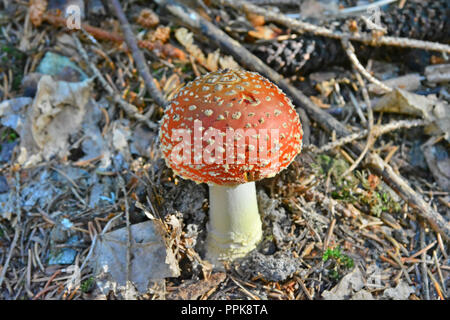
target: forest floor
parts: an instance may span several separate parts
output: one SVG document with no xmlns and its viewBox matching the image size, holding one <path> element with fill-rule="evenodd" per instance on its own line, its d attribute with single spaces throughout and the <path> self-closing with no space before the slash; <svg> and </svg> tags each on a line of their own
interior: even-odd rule
<svg viewBox="0 0 450 320">
<path fill-rule="evenodd" d="M 222 43 L 210 40 L 211 35 L 191 27 L 187 17 L 170 10 L 173 1 L 122 1 L 122 8 L 145 59 L 150 78 L 140 66 L 126 33 L 113 8 L 105 7 L 101 1 L 33 1 L 0 1 L 0 224 L 0 299 L 302 299 L 354 299 L 447 300 L 450 293 L 449 227 L 450 211 L 450 178 L 449 39 L 421 38 L 418 44 L 407 38 L 403 50 L 391 45 L 380 55 L 366 56 L 356 40 L 356 59 L 344 38 L 318 35 L 316 28 L 301 35 L 294 27 L 270 20 L 262 13 L 274 11 L 254 0 L 261 12 L 220 1 L 187 1 L 183 3 L 222 32 Z M 208 209 L 208 186 L 177 177 L 162 158 L 158 136 L 159 121 L 164 113 L 164 104 L 184 84 L 205 73 L 230 67 L 260 71 L 255 61 L 245 64 L 245 57 L 223 47 L 230 37 L 239 41 L 240 49 L 248 49 L 277 71 L 292 89 L 301 91 L 310 103 L 308 109 L 294 100 L 305 131 L 304 148 L 288 168 L 273 178 L 257 181 L 257 195 L 263 226 L 263 241 L 249 255 L 217 269 L 203 259 Z M 324 11 L 319 1 L 304 1 L 301 8 L 289 6 L 292 1 L 280 1 L 279 12 L 295 19 L 299 12 L 318 25 L 331 26 L 314 19 L 314 13 Z M 317 47 L 301 55 L 293 51 L 275 52 L 283 41 L 299 41 L 309 33 Z M 77 19 L 62 18 L 69 3 L 83 12 L 81 29 L 76 26 Z M 336 10 L 357 6 L 359 1 L 340 1 L 328 19 L 336 20 Z M 354 33 L 359 18 L 339 18 Z M 331 125 L 334 117 L 350 134 L 343 141 L 340 129 Z M 122 243 L 107 236 L 113 230 L 122 230 Z M 341 56 L 324 51 L 320 45 L 332 50 L 338 43 Z M 112 258 L 113 241 L 123 256 Z M 283 64 L 300 66 L 297 72 L 284 68 Z M 127 239 L 130 229 L 141 241 Z M 383 41 L 383 35 L 373 36 L 373 41 Z M 436 50 L 420 50 L 433 45 L 439 46 Z M 132 250 L 139 242 L 141 255 Z M 148 229 L 134 230 L 143 222 Z M 107 259 L 109 272 L 101 268 Z M 403 1 L 396 1 L 390 7 L 400 6 Z M 134 274 L 141 268 L 149 273 Z M 312 60 L 322 61 L 310 68 Z M 172 258 L 161 262 L 161 255 Z"/>
</svg>

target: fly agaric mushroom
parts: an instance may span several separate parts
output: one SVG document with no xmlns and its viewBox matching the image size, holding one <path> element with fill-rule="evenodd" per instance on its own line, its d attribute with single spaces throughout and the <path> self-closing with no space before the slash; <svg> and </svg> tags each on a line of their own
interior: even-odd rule
<svg viewBox="0 0 450 320">
<path fill-rule="evenodd" d="M 187 84 L 176 93 L 169 105 L 161 122 L 160 137 L 162 152 L 167 164 L 179 176 L 200 183 L 207 183 L 209 187 L 210 210 L 208 228 L 206 258 L 215 263 L 221 260 L 230 260 L 244 256 L 256 247 L 262 236 L 262 228 L 256 197 L 255 181 L 274 176 L 289 165 L 301 150 L 303 133 L 298 115 L 288 97 L 274 84 L 257 73 L 241 70 L 232 70 L 226 69 L 204 75 Z"/>
</svg>

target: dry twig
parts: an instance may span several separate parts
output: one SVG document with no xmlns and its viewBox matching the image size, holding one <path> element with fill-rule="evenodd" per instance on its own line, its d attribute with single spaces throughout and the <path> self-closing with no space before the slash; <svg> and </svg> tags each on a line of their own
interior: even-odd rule
<svg viewBox="0 0 450 320">
<path fill-rule="evenodd" d="M 4 264 L 1 271 L 0 278 L 0 287 L 2 286 L 6 273 L 14 251 L 16 247 L 21 231 L 21 214 L 20 191 L 20 178 L 19 173 L 20 172 L 16 171 L 15 176 L 15 191 L 16 209 L 17 221 L 16 221 L 14 237 L 9 250 L 8 255 Z"/>
<path fill-rule="evenodd" d="M 162 94 L 156 86 L 147 64 L 145 58 L 143 54 L 139 49 L 137 43 L 130 25 L 126 17 L 118 0 L 111 0 L 112 7 L 115 13 L 121 24 L 121 27 L 123 31 L 126 42 L 131 51 L 136 64 L 139 71 L 144 80 L 147 89 L 149 93 L 156 103 L 162 107 L 166 107 L 167 103 L 166 99 L 164 98 Z"/>
<path fill-rule="evenodd" d="M 385 125 L 374 125 L 373 130 L 374 137 L 378 137 L 394 130 L 407 129 L 414 127 L 427 125 L 427 121 L 423 120 L 400 120 L 398 121 L 393 121 Z M 359 132 L 351 134 L 342 138 L 338 139 L 323 146 L 319 148 L 311 147 L 312 151 L 316 153 L 322 153 L 350 143 L 363 138 L 368 135 L 369 130 L 365 129 Z"/>
<path fill-rule="evenodd" d="M 344 49 L 346 53 L 353 65 L 367 80 L 376 85 L 380 87 L 383 91 L 387 92 L 391 92 L 393 89 L 387 86 L 377 79 L 370 74 L 359 61 L 355 53 L 354 47 L 352 45 L 347 39 L 342 39 L 341 42 Z"/>
<path fill-rule="evenodd" d="M 429 282 L 426 263 L 426 251 L 424 251 L 421 255 L 421 262 L 422 282 L 422 287 L 425 298 L 425 300 L 430 300 L 429 283 Z M 425 232 L 424 228 L 420 228 L 420 243 L 421 247 L 425 247 L 426 242 L 425 241 Z"/>
<path fill-rule="evenodd" d="M 373 112 L 371 105 L 371 101 L 366 88 L 364 82 L 361 77 L 357 72 L 356 76 L 360 85 L 362 89 L 362 93 L 367 106 L 368 114 L 368 136 L 366 144 L 363 150 L 359 156 L 349 168 L 343 173 L 341 177 L 345 177 L 346 176 L 355 169 L 364 158 L 368 151 L 372 147 L 376 140 L 376 136 L 374 135 L 373 128 L 374 125 Z"/>
</svg>

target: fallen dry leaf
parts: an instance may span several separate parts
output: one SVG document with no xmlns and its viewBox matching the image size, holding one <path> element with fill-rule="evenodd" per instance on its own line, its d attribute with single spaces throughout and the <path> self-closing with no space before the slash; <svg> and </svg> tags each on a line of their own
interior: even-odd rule
<svg viewBox="0 0 450 320">
<path fill-rule="evenodd" d="M 434 102 L 426 97 L 412 93 L 406 91 L 401 89 L 396 89 L 391 92 L 383 96 L 377 103 L 374 107 L 375 111 L 390 113 L 395 113 L 404 114 L 423 117 L 425 118 L 429 117 L 431 111 L 434 104 Z"/>
<path fill-rule="evenodd" d="M 159 41 L 153 42 L 146 40 L 141 40 L 143 41 L 139 41 L 140 48 L 141 47 L 145 48 L 152 52 L 158 56 L 160 56 L 168 58 L 178 59 L 182 61 L 186 61 L 186 54 L 181 50 L 168 43 L 167 44 L 163 44 L 163 43 Z"/>
<path fill-rule="evenodd" d="M 222 56 L 219 49 L 211 53 L 206 56 L 201 50 L 194 42 L 194 35 L 185 28 L 179 28 L 175 33 L 176 39 L 184 46 L 186 50 L 197 62 L 210 71 L 217 71 L 219 68 L 219 64 L 221 68 L 231 67 L 233 68 L 239 68 L 239 66 L 234 60 L 231 56 Z"/>
<path fill-rule="evenodd" d="M 429 121 L 430 123 L 425 129 L 426 134 L 439 135 L 443 134 L 446 140 L 450 142 L 450 105 L 446 102 L 437 98 L 433 95 L 423 96 L 400 89 L 395 89 L 378 100 L 373 109 L 376 111 L 390 113 L 396 113 L 422 117 L 425 120 Z"/>
<path fill-rule="evenodd" d="M 163 236 L 164 232 L 162 228 L 155 220 L 131 225 L 130 230 L 132 237 L 130 269 L 130 279 L 128 279 L 137 289 L 139 293 L 145 293 L 152 280 L 159 280 L 168 277 L 176 277 L 180 275 L 180 270 L 171 250 L 167 247 Z M 98 283 L 103 292 L 122 290 L 126 287 L 127 276 L 126 272 L 127 268 L 126 254 L 128 233 L 126 228 L 122 228 L 102 235 L 98 238 L 98 242 L 94 250 L 92 263 Z"/>
<path fill-rule="evenodd" d="M 314 96 L 310 96 L 310 99 L 318 106 L 323 109 L 327 109 L 331 107 L 330 106 L 329 104 L 325 104 L 320 98 Z"/>
<path fill-rule="evenodd" d="M 411 294 L 415 292 L 414 288 L 413 287 L 408 285 L 405 281 L 401 280 L 395 288 L 390 288 L 386 289 L 383 293 L 383 297 L 388 299 L 397 300 L 407 300 Z"/>
<path fill-rule="evenodd" d="M 246 14 L 247 20 L 255 27 L 262 26 L 265 24 L 265 20 L 264 16 L 258 15 L 254 13 L 247 11 Z"/>
<path fill-rule="evenodd" d="M 439 186 L 446 192 L 450 192 L 450 156 L 446 148 L 438 144 L 425 143 L 422 147 L 423 153 L 428 166 L 436 181 Z M 434 141 L 434 138 L 429 139 Z"/>
<path fill-rule="evenodd" d="M 218 65 L 220 56 L 220 51 L 218 48 L 217 50 L 213 52 L 208 54 L 206 58 L 204 65 L 207 69 L 211 71 L 215 71 L 219 69 Z"/>
<path fill-rule="evenodd" d="M 161 41 L 162 43 L 166 43 L 169 40 L 170 36 L 170 27 L 158 27 L 157 29 L 153 31 L 148 33 L 147 38 L 150 42 Z"/>
<path fill-rule="evenodd" d="M 327 290 L 322 293 L 322 297 L 326 300 L 342 300 L 351 298 L 353 296 L 363 288 L 365 284 L 364 283 L 363 275 L 358 267 L 355 267 L 354 270 L 342 278 L 338 284 L 330 290 Z"/>
<path fill-rule="evenodd" d="M 414 91 L 419 88 L 421 84 L 421 80 L 422 76 L 419 73 L 409 74 L 402 76 L 389 79 L 381 82 L 391 88 L 397 88 L 402 89 L 408 91 Z M 368 85 L 369 91 L 379 95 L 387 93 L 382 89 L 377 85 L 372 83 Z"/>
<path fill-rule="evenodd" d="M 162 80 L 161 81 L 162 89 L 163 93 L 167 96 L 169 96 L 180 86 L 181 82 L 181 81 L 178 75 L 176 74 L 172 74 L 169 78 Z"/>
<path fill-rule="evenodd" d="M 267 26 L 256 26 L 254 30 L 249 31 L 248 34 L 252 37 L 258 39 L 270 40 L 275 38 L 278 35 L 271 27 Z"/>
<path fill-rule="evenodd" d="M 56 81 L 50 76 L 44 74 L 39 81 L 36 95 L 32 104 L 25 112 L 26 118 L 23 124 L 17 128 L 19 133 L 22 138 L 20 144 L 20 153 L 18 159 L 19 163 L 27 165 L 39 162 L 42 158 L 47 160 L 54 156 L 62 157 L 67 156 L 68 150 L 68 137 L 79 130 L 86 110 L 86 106 L 90 98 L 93 83 L 92 78 L 81 82 L 72 82 Z"/>
<path fill-rule="evenodd" d="M 222 69 L 234 69 L 232 70 L 240 69 L 240 67 L 238 63 L 234 60 L 232 56 L 221 56 L 219 59 L 219 64 Z"/>
<path fill-rule="evenodd" d="M 30 21 L 31 21 L 33 25 L 37 27 L 41 25 L 43 20 L 43 14 L 45 13 L 47 6 L 47 1 L 45 0 L 30 0 L 29 7 L 29 11 Z"/>
<path fill-rule="evenodd" d="M 198 46 L 194 44 L 194 35 L 185 28 L 180 28 L 175 31 L 175 36 L 179 43 L 181 43 L 185 48 L 188 53 L 198 62 L 202 65 L 208 68 L 208 70 L 213 71 L 210 66 L 207 67 L 207 62 L 206 58 L 204 54 Z"/>
<path fill-rule="evenodd" d="M 83 82 L 71 83 L 62 81 L 56 82 L 49 76 L 43 76 L 38 84 L 38 90 L 30 114 L 32 136 L 38 147 L 44 149 L 51 141 L 55 142 L 59 137 L 68 135 L 74 128 L 78 126 L 84 113 L 84 108 L 90 98 L 90 94 L 92 87 L 92 80 L 88 80 Z"/>
</svg>

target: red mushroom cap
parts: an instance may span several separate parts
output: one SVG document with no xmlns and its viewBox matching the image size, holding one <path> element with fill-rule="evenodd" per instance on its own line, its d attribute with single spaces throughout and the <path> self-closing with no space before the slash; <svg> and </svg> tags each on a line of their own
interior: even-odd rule
<svg viewBox="0 0 450 320">
<path fill-rule="evenodd" d="M 204 182 L 220 185 L 235 185 L 274 176 L 289 165 L 301 150 L 303 134 L 299 117 L 290 100 L 277 86 L 257 73 L 241 70 L 232 70 L 227 69 L 206 74 L 192 81 L 178 91 L 169 105 L 162 120 L 160 131 L 161 148 L 167 165 L 173 169 L 177 175 L 200 183 Z"/>
</svg>

